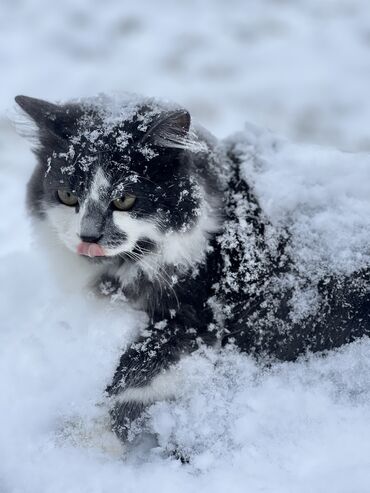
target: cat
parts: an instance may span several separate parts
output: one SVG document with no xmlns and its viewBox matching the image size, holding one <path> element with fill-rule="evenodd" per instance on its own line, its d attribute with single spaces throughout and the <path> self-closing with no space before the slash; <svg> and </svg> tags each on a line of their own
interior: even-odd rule
<svg viewBox="0 0 370 493">
<path fill-rule="evenodd" d="M 262 209 L 252 186 L 242 175 L 241 168 L 245 159 L 237 140 L 219 141 L 203 128 L 193 122 L 188 111 L 178 105 L 135 95 L 117 97 L 101 96 L 56 104 L 25 96 L 16 96 L 16 102 L 37 127 L 35 152 L 37 165 L 28 184 L 27 205 L 37 227 L 42 231 L 50 249 L 58 249 L 58 264 L 67 269 L 67 256 L 76 262 L 67 275 L 77 282 L 78 269 L 84 272 L 84 281 L 100 295 L 118 296 L 135 308 L 146 312 L 149 322 L 142 334 L 122 355 L 112 381 L 106 390 L 111 402 L 112 428 L 122 440 L 126 440 L 133 422 L 141 419 L 149 403 L 175 396 L 178 384 L 176 366 L 180 359 L 204 345 L 222 347 L 228 344 L 257 357 L 290 361 L 309 351 L 322 351 L 338 347 L 370 333 L 370 272 L 367 266 L 348 274 L 329 273 L 321 277 L 303 276 L 292 252 L 292 234 L 288 227 L 273 224 Z M 309 309 L 301 309 L 293 304 L 299 293 L 315 293 Z"/>
</svg>

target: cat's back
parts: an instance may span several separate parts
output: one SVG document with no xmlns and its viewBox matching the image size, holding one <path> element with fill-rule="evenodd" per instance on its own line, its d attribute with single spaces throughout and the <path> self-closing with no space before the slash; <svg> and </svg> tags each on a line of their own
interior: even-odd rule
<svg viewBox="0 0 370 493">
<path fill-rule="evenodd" d="M 229 183 L 227 202 L 228 215 L 223 234 L 219 238 L 223 260 L 223 289 L 234 308 L 231 330 L 239 345 L 249 351 L 264 352 L 286 359 L 291 359 L 308 349 L 321 350 L 339 346 L 367 333 L 370 325 L 369 271 L 370 261 L 370 156 L 365 153 L 346 153 L 331 149 L 292 143 L 249 125 L 245 130 L 227 139 L 223 144 L 233 169 Z"/>
</svg>

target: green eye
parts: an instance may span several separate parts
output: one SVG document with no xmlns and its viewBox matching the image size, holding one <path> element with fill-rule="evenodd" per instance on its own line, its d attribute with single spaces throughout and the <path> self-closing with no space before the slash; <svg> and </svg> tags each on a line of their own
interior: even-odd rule
<svg viewBox="0 0 370 493">
<path fill-rule="evenodd" d="M 71 206 L 75 206 L 78 202 L 78 201 L 77 197 L 70 192 L 62 190 L 58 190 L 57 193 L 59 199 L 64 205 Z"/>
<path fill-rule="evenodd" d="M 136 200 L 136 197 L 128 194 L 124 196 L 116 199 L 112 201 L 112 203 L 115 209 L 122 211 L 126 211 L 132 208 Z"/>
</svg>

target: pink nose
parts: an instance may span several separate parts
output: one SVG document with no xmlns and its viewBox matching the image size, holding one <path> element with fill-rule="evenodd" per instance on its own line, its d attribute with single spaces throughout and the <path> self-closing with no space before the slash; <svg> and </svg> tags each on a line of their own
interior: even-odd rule
<svg viewBox="0 0 370 493">
<path fill-rule="evenodd" d="M 99 245 L 95 243 L 90 243 L 82 242 L 78 245 L 77 250 L 78 254 L 90 257 L 100 257 L 105 256 L 105 253 L 103 248 Z"/>
</svg>

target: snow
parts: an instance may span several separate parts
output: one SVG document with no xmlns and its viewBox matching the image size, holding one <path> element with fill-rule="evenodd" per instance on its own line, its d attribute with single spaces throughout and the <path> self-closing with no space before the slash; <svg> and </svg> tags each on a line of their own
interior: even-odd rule
<svg viewBox="0 0 370 493">
<path fill-rule="evenodd" d="M 228 140 L 244 163 L 243 176 L 248 183 L 252 184 L 262 208 L 269 220 L 277 227 L 288 228 L 292 243 L 291 253 L 305 275 L 332 273 L 350 274 L 368 265 L 370 260 L 369 232 L 370 228 L 370 154 L 341 152 L 333 148 L 323 148 L 318 146 L 297 144 L 277 136 L 266 130 L 247 124 L 245 130 L 237 133 Z"/>
<path fill-rule="evenodd" d="M 223 0 L 193 0 L 173 2 L 166 0 L 122 3 L 118 0 L 108 0 L 104 8 L 88 0 L 66 1 L 57 6 L 45 0 L 21 1 L 3 0 L 0 21 L 1 43 L 2 85 L 0 109 L 6 109 L 14 95 L 25 93 L 38 97 L 62 99 L 121 89 L 177 101 L 187 107 L 209 128 L 219 135 L 226 135 L 241 127 L 246 119 L 262 126 L 268 126 L 288 136 L 325 143 L 329 142 L 345 148 L 369 149 L 370 144 L 367 127 L 370 103 L 367 97 L 370 68 L 368 55 L 370 14 L 367 0 L 263 0 L 259 2 L 232 0 L 226 4 Z"/>
<path fill-rule="evenodd" d="M 370 478 L 370 344 L 365 339 L 322 358 L 313 356 L 295 363 L 282 363 L 263 369 L 245 355 L 211 352 L 195 355 L 182 363 L 184 381 L 178 401 L 157 403 L 151 408 L 147 431 L 157 433 L 159 442 L 133 446 L 122 461 L 120 446 L 103 429 L 107 412 L 103 394 L 123 347 L 146 322 L 141 316 L 117 304 L 107 305 L 93 297 L 64 292 L 54 278 L 42 252 L 31 241 L 31 230 L 24 206 L 24 189 L 35 159 L 4 116 L 11 113 L 13 95 L 21 93 L 43 98 L 60 99 L 123 89 L 177 101 L 220 137 L 242 129 L 246 119 L 297 141 L 301 140 L 357 151 L 370 150 L 368 122 L 370 118 L 369 9 L 367 0 L 315 0 L 207 1 L 122 3 L 116 0 L 106 2 L 68 1 L 56 4 L 45 0 L 21 1 L 2 1 L 0 21 L 0 62 L 2 77 L 0 132 L 0 195 L 1 205 L 0 280 L 3 287 L 0 302 L 0 493 L 95 493 L 120 491 L 290 492 L 366 493 Z M 369 156 L 294 144 L 248 126 L 249 143 L 261 159 L 244 168 L 272 221 L 290 221 L 300 225 L 295 238 L 302 258 L 311 251 L 309 241 L 317 241 L 319 257 L 310 260 L 347 272 L 368 262 L 369 200 Z M 170 455 L 174 448 L 192 460 L 185 465 Z M 302 232 L 303 224 L 318 234 L 310 237 Z"/>
</svg>

